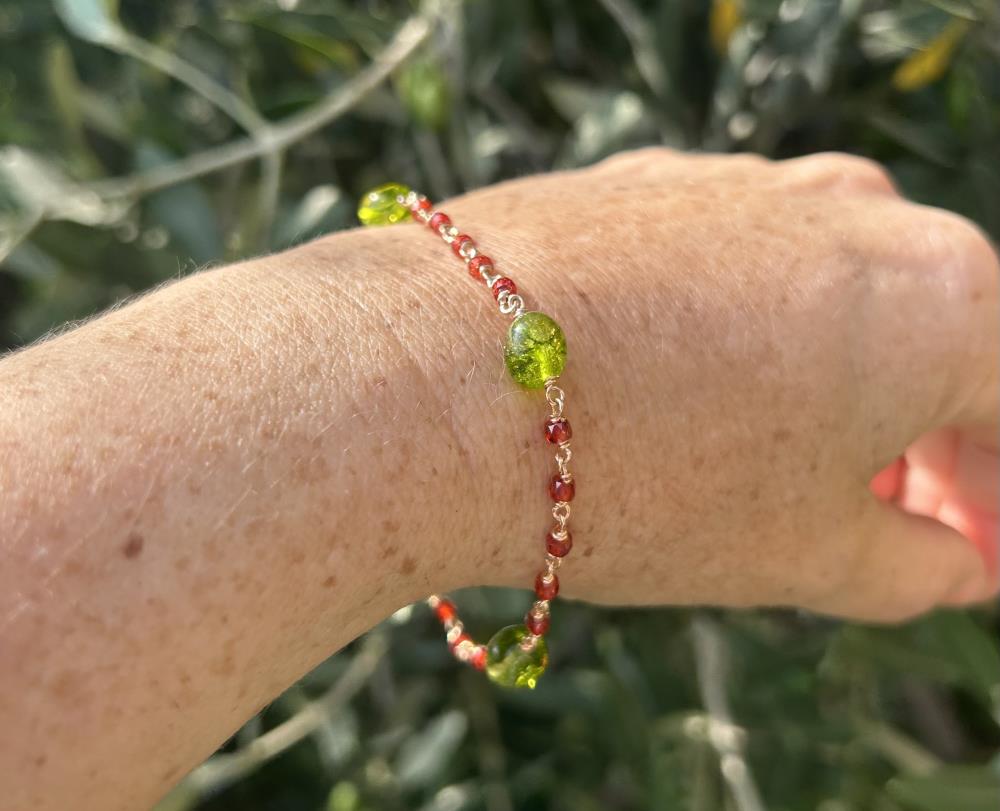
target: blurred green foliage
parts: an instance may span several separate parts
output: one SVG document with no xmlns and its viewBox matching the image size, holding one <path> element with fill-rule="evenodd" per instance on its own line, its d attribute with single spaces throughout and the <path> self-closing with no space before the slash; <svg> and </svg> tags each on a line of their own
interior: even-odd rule
<svg viewBox="0 0 1000 811">
<path fill-rule="evenodd" d="M 748 150 L 779 157 L 836 148 L 886 162 L 908 196 L 969 215 L 996 237 L 1000 232 L 1000 21 L 995 0 L 715 0 L 504 0 L 429 0 L 425 3 L 329 0 L 53 0 L 0 1 L 0 349 L 14 347 L 198 266 L 276 249 L 353 223 L 353 203 L 364 188 L 393 177 L 442 197 L 516 174 L 586 164 L 622 148 L 656 142 L 689 149 Z M 557 608 L 551 669 L 535 692 L 503 692 L 453 664 L 425 610 L 404 611 L 321 666 L 265 710 L 163 803 L 162 811 L 241 809 L 428 809 L 655 809 L 813 811 L 996 811 L 1000 806 L 1000 653 L 997 612 L 944 612 L 897 629 L 848 626 L 785 612 L 615 611 L 564 603 Z M 475 591 L 460 596 L 476 626 L 497 627 L 524 610 L 525 596 L 517 592 Z M 363 87 L 367 67 L 409 18 L 414 49 L 383 79 Z"/>
</svg>

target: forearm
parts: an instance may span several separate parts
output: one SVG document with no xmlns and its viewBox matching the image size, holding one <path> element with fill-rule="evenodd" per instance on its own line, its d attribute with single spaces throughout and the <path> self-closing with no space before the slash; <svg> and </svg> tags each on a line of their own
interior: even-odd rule
<svg viewBox="0 0 1000 811">
<path fill-rule="evenodd" d="M 444 276 L 455 269 L 432 243 L 423 250 L 419 233 L 353 233 L 324 240 L 288 253 L 198 275 L 0 363 L 2 466 L 0 473 L 0 527 L 5 559 L 0 574 L 0 716 L 6 720 L 0 755 L 11 807 L 53 808 L 82 795 L 92 808 L 142 807 L 214 748 L 245 719 L 317 662 L 399 607 L 430 592 L 467 584 L 471 562 L 511 561 L 513 538 L 482 532 L 489 519 L 506 530 L 513 509 L 494 502 L 497 476 L 516 481 L 516 466 L 536 468 L 545 460 L 511 451 L 488 459 L 490 432 L 503 444 L 534 433 L 538 420 L 514 416 L 539 404 L 497 397 L 507 391 L 489 335 L 503 328 L 475 304 L 477 291 Z M 510 430 L 493 429 L 492 418 L 510 421 Z"/>
</svg>

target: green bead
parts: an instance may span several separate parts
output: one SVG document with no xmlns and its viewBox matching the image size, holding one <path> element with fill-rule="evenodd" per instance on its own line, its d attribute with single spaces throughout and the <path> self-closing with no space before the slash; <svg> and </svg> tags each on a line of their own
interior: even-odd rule
<svg viewBox="0 0 1000 811">
<path fill-rule="evenodd" d="M 360 202 L 357 214 L 360 221 L 364 226 L 386 225 L 393 224 L 407 220 L 411 215 L 407 206 L 399 202 L 398 198 L 405 197 L 411 191 L 407 186 L 396 183 L 389 183 L 378 187 L 366 193 Z"/>
<path fill-rule="evenodd" d="M 520 315 L 511 323 L 504 351 L 506 366 L 513 379 L 526 388 L 542 388 L 547 379 L 560 376 L 566 361 L 566 343 L 564 335 L 557 323 L 546 314 L 534 310 Z"/>
<path fill-rule="evenodd" d="M 527 687 L 533 689 L 548 663 L 547 646 L 544 637 L 533 637 L 525 625 L 512 625 L 501 629 L 487 643 L 486 673 L 493 682 L 505 687 Z M 533 639 L 533 643 L 526 649 L 525 644 L 528 639 Z"/>
</svg>

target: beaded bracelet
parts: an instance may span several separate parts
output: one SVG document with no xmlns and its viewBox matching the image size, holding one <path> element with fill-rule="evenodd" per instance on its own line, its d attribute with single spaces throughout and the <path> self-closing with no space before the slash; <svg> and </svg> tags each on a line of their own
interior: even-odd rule
<svg viewBox="0 0 1000 811">
<path fill-rule="evenodd" d="M 465 263 L 472 278 L 489 286 L 501 312 L 512 317 L 504 350 L 505 365 L 515 381 L 527 389 L 544 389 L 551 413 L 544 425 L 544 439 L 555 448 L 556 471 L 547 487 L 554 504 L 552 511 L 555 523 L 546 536 L 544 566 L 534 583 L 536 598 L 521 624 L 503 627 L 485 645 L 474 642 L 458 616 L 454 602 L 435 594 L 426 601 L 443 625 L 449 646 L 456 659 L 486 672 L 490 679 L 501 686 L 534 688 L 548 661 L 547 645 L 544 637 L 550 626 L 550 604 L 560 590 L 556 571 L 572 546 L 572 534 L 566 529 L 576 485 L 569 470 L 571 427 L 564 415 L 564 391 L 556 384 L 566 362 L 566 344 L 562 329 L 545 313 L 524 310 L 524 301 L 511 277 L 495 273 L 493 260 L 479 251 L 473 239 L 456 228 L 445 213 L 434 210 L 429 199 L 401 184 L 391 183 L 376 188 L 363 197 L 358 210 L 358 217 L 365 226 L 389 225 L 413 219 L 428 225 Z"/>
</svg>

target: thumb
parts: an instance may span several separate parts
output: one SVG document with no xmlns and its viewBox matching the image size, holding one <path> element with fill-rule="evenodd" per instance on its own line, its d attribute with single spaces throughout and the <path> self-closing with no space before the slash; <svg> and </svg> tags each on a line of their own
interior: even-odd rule
<svg viewBox="0 0 1000 811">
<path fill-rule="evenodd" d="M 853 543 L 856 553 L 848 556 L 842 564 L 845 570 L 837 573 L 836 582 L 846 584 L 835 593 L 830 592 L 809 607 L 818 611 L 866 621 L 895 622 L 906 620 L 941 605 L 964 605 L 987 600 L 998 592 L 998 579 L 972 541 L 954 529 L 932 518 L 910 514 L 893 505 L 880 502 L 873 497 L 862 515 Z"/>
</svg>

